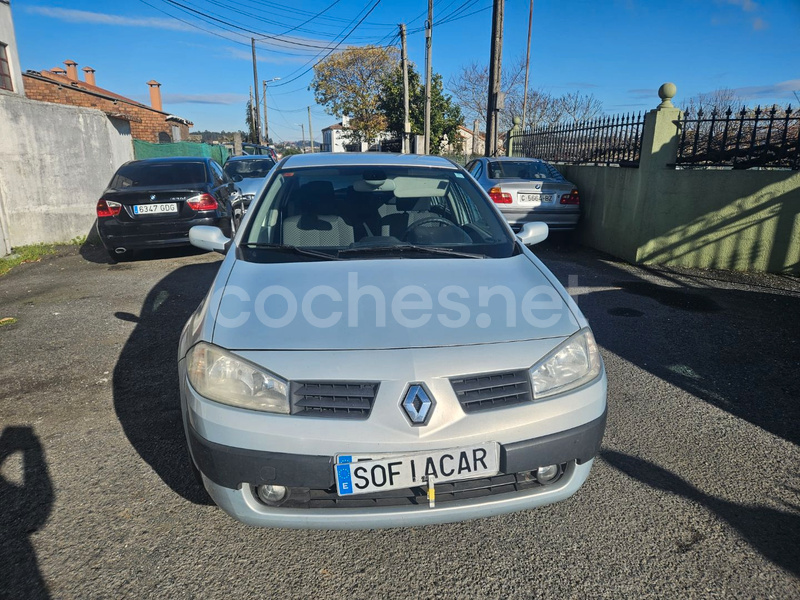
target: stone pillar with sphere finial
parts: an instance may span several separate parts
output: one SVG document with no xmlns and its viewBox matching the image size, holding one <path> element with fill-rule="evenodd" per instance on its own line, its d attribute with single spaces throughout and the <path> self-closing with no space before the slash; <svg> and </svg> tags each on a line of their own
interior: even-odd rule
<svg viewBox="0 0 800 600">
<path fill-rule="evenodd" d="M 672 100 L 678 92 L 675 84 L 667 82 L 660 86 L 657 93 L 662 102 L 654 109 L 649 111 L 645 116 L 639 169 L 641 173 L 648 170 L 655 170 L 674 169 L 678 154 L 680 121 L 683 116 L 682 111 L 674 106 Z"/>
<path fill-rule="evenodd" d="M 513 126 L 507 133 L 505 142 L 506 150 L 506 156 L 510 157 L 514 156 L 514 142 L 519 143 L 519 137 L 522 133 L 521 118 L 518 116 L 513 116 Z"/>
</svg>

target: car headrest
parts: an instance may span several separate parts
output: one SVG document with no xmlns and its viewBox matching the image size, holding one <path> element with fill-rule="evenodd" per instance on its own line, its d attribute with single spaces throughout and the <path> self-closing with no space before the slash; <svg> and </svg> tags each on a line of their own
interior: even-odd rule
<svg viewBox="0 0 800 600">
<path fill-rule="evenodd" d="M 298 193 L 302 212 L 317 214 L 326 214 L 330 212 L 334 212 L 333 207 L 335 196 L 333 185 L 330 181 L 320 181 L 308 182 L 299 188 Z"/>
</svg>

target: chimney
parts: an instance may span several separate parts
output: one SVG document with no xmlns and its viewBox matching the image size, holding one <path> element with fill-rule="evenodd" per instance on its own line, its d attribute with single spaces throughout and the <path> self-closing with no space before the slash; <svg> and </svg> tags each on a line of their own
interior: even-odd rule
<svg viewBox="0 0 800 600">
<path fill-rule="evenodd" d="M 62 68 L 57 66 L 51 69 L 50 70 L 51 73 L 58 75 L 65 76 L 67 75 L 67 71 Z"/>
<path fill-rule="evenodd" d="M 150 91 L 151 104 L 152 108 L 158 111 L 162 111 L 162 104 L 160 88 L 161 84 L 154 80 L 151 80 L 146 83 L 149 85 Z"/>
<path fill-rule="evenodd" d="M 77 63 L 71 60 L 68 60 L 64 62 L 67 68 L 67 77 L 74 81 L 78 81 Z"/>
<path fill-rule="evenodd" d="M 85 75 L 85 82 L 93 86 L 96 86 L 95 74 L 95 70 L 92 68 L 87 66 L 82 69 Z"/>
</svg>

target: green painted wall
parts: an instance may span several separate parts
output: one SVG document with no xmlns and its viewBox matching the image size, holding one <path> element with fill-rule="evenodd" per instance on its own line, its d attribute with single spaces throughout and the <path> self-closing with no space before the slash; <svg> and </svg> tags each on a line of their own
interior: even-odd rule
<svg viewBox="0 0 800 600">
<path fill-rule="evenodd" d="M 559 166 L 565 176 L 578 186 L 582 196 L 584 213 L 578 234 L 582 243 L 635 263 L 663 264 L 680 266 L 800 274 L 800 173 L 788 171 L 677 170 L 654 164 L 642 169 L 584 166 Z"/>
</svg>

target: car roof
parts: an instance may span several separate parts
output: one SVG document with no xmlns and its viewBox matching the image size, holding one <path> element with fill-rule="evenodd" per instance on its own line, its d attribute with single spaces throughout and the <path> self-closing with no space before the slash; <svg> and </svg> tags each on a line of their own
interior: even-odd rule
<svg viewBox="0 0 800 600">
<path fill-rule="evenodd" d="M 185 156 L 183 157 L 160 157 L 136 160 L 128 162 L 127 164 L 147 164 L 170 163 L 206 162 L 212 159 L 208 157 L 191 157 Z"/>
<path fill-rule="evenodd" d="M 241 155 L 237 156 L 232 156 L 228 158 L 226 162 L 234 161 L 249 160 L 267 160 L 274 161 L 271 156 L 267 155 Z"/>
<path fill-rule="evenodd" d="M 509 162 L 507 161 L 516 162 L 546 162 L 542 159 L 523 157 L 510 157 L 504 156 L 502 157 L 486 157 L 488 160 L 504 162 Z"/>
<path fill-rule="evenodd" d="M 456 170 L 458 167 L 448 159 L 440 156 L 385 153 L 338 153 L 322 152 L 314 153 L 291 155 L 282 159 L 282 168 L 295 168 L 325 166 L 397 166 L 420 167 L 432 167 Z"/>
</svg>

